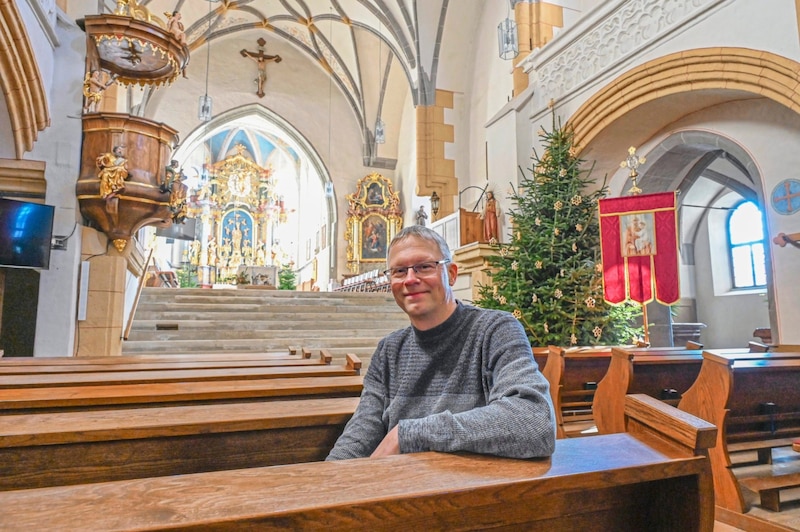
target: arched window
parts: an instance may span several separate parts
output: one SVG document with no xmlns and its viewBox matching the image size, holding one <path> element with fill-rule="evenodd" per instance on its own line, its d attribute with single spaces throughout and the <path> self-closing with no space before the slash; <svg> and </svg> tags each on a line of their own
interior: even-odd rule
<svg viewBox="0 0 800 532">
<path fill-rule="evenodd" d="M 766 286 L 766 273 L 763 222 L 762 213 L 756 204 L 751 201 L 744 201 L 735 206 L 730 212 L 727 226 L 730 260 L 732 268 L 733 288 L 737 289 L 746 288 L 753 288 Z"/>
</svg>

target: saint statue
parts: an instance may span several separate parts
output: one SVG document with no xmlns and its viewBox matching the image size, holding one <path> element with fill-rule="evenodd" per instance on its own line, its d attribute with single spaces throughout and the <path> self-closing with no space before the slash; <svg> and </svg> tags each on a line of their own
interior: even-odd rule
<svg viewBox="0 0 800 532">
<path fill-rule="evenodd" d="M 212 236 L 208 242 L 207 250 L 208 264 L 210 266 L 216 266 L 217 262 L 217 258 L 216 241 Z"/>
<path fill-rule="evenodd" d="M 96 112 L 102 98 L 103 92 L 111 82 L 107 85 L 103 80 L 103 71 L 98 70 L 86 73 L 83 84 L 83 94 L 85 98 L 85 104 L 83 110 L 84 113 L 91 113 Z"/>
<path fill-rule="evenodd" d="M 418 210 L 416 214 L 416 221 L 417 225 L 424 226 L 426 225 L 426 220 L 428 219 L 428 215 L 425 211 L 424 209 L 424 205 L 421 205 Z"/>
<path fill-rule="evenodd" d="M 492 191 L 487 191 L 484 209 L 480 216 L 483 221 L 484 239 L 487 242 L 497 242 L 499 239 L 498 226 L 498 218 L 500 209 Z"/>
<path fill-rule="evenodd" d="M 125 188 L 124 182 L 129 176 L 126 166 L 128 161 L 123 157 L 123 150 L 122 146 L 115 146 L 112 152 L 101 154 L 96 160 L 96 164 L 99 170 L 98 177 L 100 180 L 100 195 L 107 200 L 121 193 Z"/>
<path fill-rule="evenodd" d="M 231 233 L 232 243 L 232 254 L 236 255 L 241 254 L 241 250 L 242 232 L 240 228 L 241 221 L 236 223 Z"/>
</svg>

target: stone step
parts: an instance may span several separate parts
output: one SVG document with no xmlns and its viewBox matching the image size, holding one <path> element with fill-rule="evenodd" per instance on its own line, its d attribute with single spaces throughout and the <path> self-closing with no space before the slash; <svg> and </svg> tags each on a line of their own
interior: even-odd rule
<svg viewBox="0 0 800 532">
<path fill-rule="evenodd" d="M 228 289 L 222 290 L 149 288 L 143 290 L 128 340 L 123 343 L 122 353 L 127 355 L 148 354 L 164 355 L 169 354 L 258 352 L 282 350 L 291 345 L 315 349 L 325 348 L 342 364 L 347 353 L 358 355 L 366 367 L 380 339 L 391 332 L 409 326 L 408 318 L 397 306 L 392 296 L 385 293 L 305 292 L 252 289 Z M 158 325 L 177 328 L 157 329 Z"/>
<path fill-rule="evenodd" d="M 359 304 L 363 302 L 370 302 L 393 301 L 391 294 L 385 293 L 350 292 L 308 292 L 286 291 L 224 290 L 148 288 L 142 290 L 141 300 L 191 301 L 204 299 L 225 301 L 230 300 L 234 301 L 251 300 L 276 301 L 292 302 L 298 304 L 315 304 L 321 301 L 328 301 L 332 304 Z"/>
<path fill-rule="evenodd" d="M 401 324 L 408 324 L 408 320 L 404 314 L 398 315 L 381 311 L 352 313 L 323 312 L 302 314 L 295 312 L 261 312 L 241 313 L 217 311 L 194 312 L 190 310 L 163 310 L 159 312 L 154 311 L 136 312 L 134 322 L 139 320 L 164 322 L 185 321 L 195 320 L 200 321 L 261 322 L 322 321 L 328 322 L 337 327 L 344 323 L 360 324 L 370 323 L 374 320 L 379 321 L 391 320 Z"/>
<path fill-rule="evenodd" d="M 154 340 L 130 342 L 124 342 L 122 350 L 123 354 L 164 353 L 213 353 L 236 352 L 266 352 L 287 349 L 289 345 L 318 349 L 324 348 L 341 353 L 366 350 L 370 352 L 374 350 L 381 338 L 380 336 L 342 339 L 320 338 L 307 338 L 300 341 L 295 337 L 288 337 L 270 339 L 208 340 L 180 340 L 160 341 Z"/>
<path fill-rule="evenodd" d="M 130 331 L 148 332 L 157 333 L 166 330 L 174 330 L 171 326 L 177 326 L 178 331 L 218 330 L 241 331 L 257 330 L 269 334 L 284 330 L 311 332 L 312 331 L 348 331 L 353 336 L 360 334 L 364 320 L 369 320 L 370 329 L 390 332 L 399 329 L 407 327 L 409 323 L 404 315 L 396 319 L 385 319 L 366 316 L 359 320 L 351 319 L 336 319 L 328 318 L 321 320 L 317 317 L 313 318 L 293 319 L 293 317 L 273 317 L 263 320 L 248 319 L 247 321 L 228 319 L 200 319 L 193 316 L 186 319 L 150 319 L 134 320 Z M 158 330 L 158 325 L 165 328 Z"/>
<path fill-rule="evenodd" d="M 356 329 L 346 329 L 342 330 L 332 329 L 323 330 L 315 329 L 309 330 L 295 329 L 291 330 L 283 329 L 268 330 L 258 329 L 249 330 L 243 329 L 236 330 L 216 329 L 198 329 L 146 331 L 132 329 L 128 338 L 128 342 L 141 341 L 226 340 L 256 340 L 273 341 L 276 337 L 287 338 L 297 338 L 295 344 L 302 343 L 302 339 L 329 339 L 358 338 L 361 332 Z M 382 337 L 397 329 L 389 328 L 383 330 L 371 327 L 368 332 L 371 336 Z"/>
<path fill-rule="evenodd" d="M 392 309 L 386 305 L 369 305 L 349 306 L 327 305 L 319 304 L 315 305 L 269 304 L 234 303 L 223 304 L 209 303 L 196 304 L 192 303 L 162 303 L 148 302 L 137 305 L 136 313 L 145 312 L 161 311 L 165 312 L 174 311 L 221 312 L 249 313 L 254 312 L 288 312 L 313 314 L 326 313 L 348 314 L 353 313 L 381 313 L 402 314 L 398 307 Z"/>
</svg>

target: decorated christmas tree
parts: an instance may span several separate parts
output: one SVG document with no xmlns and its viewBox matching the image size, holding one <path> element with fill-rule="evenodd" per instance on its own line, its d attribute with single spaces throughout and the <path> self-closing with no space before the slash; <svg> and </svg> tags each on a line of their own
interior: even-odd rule
<svg viewBox="0 0 800 532">
<path fill-rule="evenodd" d="M 498 255 L 489 258 L 491 284 L 479 286 L 479 297 L 475 304 L 483 307 L 507 310 L 520 320 L 534 346 L 608 345 L 632 343 L 639 330 L 634 327 L 634 319 L 641 314 L 640 307 L 627 304 L 613 306 L 603 300 L 602 272 L 597 202 L 607 194 L 606 182 L 598 188 L 585 167 L 585 162 L 576 156 L 572 132 L 556 123 L 554 118 L 552 131 L 539 130 L 544 152 L 540 155 L 533 150 L 533 167 L 511 197 L 514 205 L 509 211 L 513 226 L 509 244 L 497 244 Z"/>
<path fill-rule="evenodd" d="M 296 290 L 296 275 L 293 270 L 291 265 L 288 266 L 283 266 L 279 269 L 278 274 L 278 290 Z"/>
</svg>

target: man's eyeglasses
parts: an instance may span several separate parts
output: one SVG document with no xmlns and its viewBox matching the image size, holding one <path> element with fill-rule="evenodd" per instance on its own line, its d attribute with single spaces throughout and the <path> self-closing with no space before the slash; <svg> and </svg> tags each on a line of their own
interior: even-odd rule
<svg viewBox="0 0 800 532">
<path fill-rule="evenodd" d="M 452 261 L 447 259 L 443 259 L 438 261 L 430 261 L 424 262 L 410 266 L 390 268 L 382 272 L 386 277 L 395 280 L 400 280 L 405 279 L 409 270 L 412 269 L 417 277 L 428 277 L 434 275 L 437 270 L 437 266 L 441 264 L 446 264 Z"/>
</svg>

